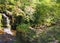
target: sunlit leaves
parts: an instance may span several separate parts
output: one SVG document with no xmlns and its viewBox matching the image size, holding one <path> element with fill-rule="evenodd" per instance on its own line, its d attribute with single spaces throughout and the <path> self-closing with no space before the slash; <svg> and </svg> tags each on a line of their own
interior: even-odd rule
<svg viewBox="0 0 60 43">
<path fill-rule="evenodd" d="M 0 0 L 0 4 L 3 4 L 0 6 L 0 10 L 3 11 L 8 11 L 12 12 L 13 15 L 17 16 L 21 16 L 26 19 L 23 19 L 27 21 L 33 20 L 31 21 L 40 21 L 38 22 L 42 21 L 41 22 L 45 20 L 46 18 L 46 21 L 50 22 L 51 21 L 49 17 L 52 16 L 58 18 L 60 17 L 59 11 L 60 12 L 59 8 L 60 4 L 56 3 L 60 1 L 58 0 L 2 0 L 1 2 Z M 47 13 L 49 16 L 47 18 Z M 37 18 L 38 18 L 38 19 L 37 20 Z"/>
<path fill-rule="evenodd" d="M 34 21 L 34 15 L 33 15 L 35 11 L 35 9 L 31 6 L 26 6 L 24 10 L 26 14 L 26 18 L 24 19 L 27 19 L 29 22 L 30 20 Z"/>
<path fill-rule="evenodd" d="M 2 20 L 2 14 L 0 12 L 0 20 Z"/>
<path fill-rule="evenodd" d="M 15 0 L 8 0 L 8 3 L 11 4 L 15 4 Z"/>
<path fill-rule="evenodd" d="M 2 22 L 2 14 L 0 12 L 0 30 L 1 28 L 2 24 L 1 20 Z"/>
<path fill-rule="evenodd" d="M 48 4 L 52 1 L 50 0 L 45 0 L 42 2 L 44 2 Z"/>
</svg>

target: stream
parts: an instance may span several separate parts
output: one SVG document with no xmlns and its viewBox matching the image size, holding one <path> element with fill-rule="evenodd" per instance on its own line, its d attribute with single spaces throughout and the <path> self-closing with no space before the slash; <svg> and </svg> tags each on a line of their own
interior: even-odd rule
<svg viewBox="0 0 60 43">
<path fill-rule="evenodd" d="M 4 21 L 6 25 L 4 25 L 8 27 L 3 27 L 4 34 L 0 34 L 0 43 L 14 43 L 12 42 L 16 41 L 16 36 L 12 36 L 13 34 L 13 32 L 11 30 L 10 20 L 8 16 L 6 14 L 2 14 L 2 15 L 5 19 L 5 21 Z"/>
<path fill-rule="evenodd" d="M 13 34 L 11 31 L 11 29 L 10 20 L 8 16 L 5 15 L 7 14 L 2 14 L 4 18 L 6 18 L 5 22 L 6 20 L 6 23 L 5 23 L 7 27 L 4 27 L 4 32 L 6 32 L 8 34 L 14 35 Z"/>
<path fill-rule="evenodd" d="M 15 40 L 16 42 L 16 37 L 14 36 L 12 36 L 8 34 L 0 34 L 0 43 L 14 43 Z"/>
</svg>

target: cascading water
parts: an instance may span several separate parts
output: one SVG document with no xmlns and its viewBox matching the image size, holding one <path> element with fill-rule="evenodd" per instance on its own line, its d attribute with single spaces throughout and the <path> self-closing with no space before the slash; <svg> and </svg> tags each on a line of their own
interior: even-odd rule
<svg viewBox="0 0 60 43">
<path fill-rule="evenodd" d="M 8 16 L 5 15 L 7 14 L 2 14 L 5 19 L 6 17 L 6 23 L 7 27 L 3 29 L 5 30 L 4 31 L 5 33 L 13 35 L 13 33 L 11 31 L 10 21 Z"/>
</svg>

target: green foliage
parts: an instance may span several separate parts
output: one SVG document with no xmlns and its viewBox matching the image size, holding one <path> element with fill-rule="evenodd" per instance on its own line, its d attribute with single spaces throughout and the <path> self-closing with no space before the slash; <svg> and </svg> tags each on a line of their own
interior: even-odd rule
<svg viewBox="0 0 60 43">
<path fill-rule="evenodd" d="M 58 4 L 54 1 L 49 1 L 51 0 L 46 1 L 46 0 L 44 2 L 44 0 L 41 2 L 36 4 L 36 8 L 35 17 L 35 19 L 36 17 L 35 22 L 37 21 L 37 23 L 43 23 L 43 24 L 47 22 L 48 24 L 55 22 L 54 19 L 58 19 L 60 17 L 58 13 L 59 13 L 59 9 L 58 11 L 59 7 L 58 9 L 59 5 L 60 4 Z M 50 3 L 45 3 L 45 2 L 49 2 Z M 55 7 L 55 8 L 54 9 L 54 7 Z M 56 12 L 57 12 L 57 13 L 56 14 Z M 47 21 L 47 20 L 48 20 L 49 21 Z"/>
<path fill-rule="evenodd" d="M 31 24 L 25 24 L 23 23 L 19 25 L 18 24 L 17 29 L 18 31 L 27 32 L 30 30 L 28 29 L 30 25 Z"/>
<path fill-rule="evenodd" d="M 38 41 L 36 42 L 35 43 L 50 43 L 49 41 L 52 40 L 54 40 L 54 37 L 55 39 L 60 41 L 59 35 L 60 37 L 59 32 L 60 34 L 59 29 L 60 27 L 58 26 L 54 27 L 56 26 L 53 27 L 52 25 L 53 28 L 52 28 L 50 27 L 50 28 L 46 29 L 49 31 L 46 32 L 44 32 L 40 34 L 40 37 L 36 37 L 36 34 L 33 32 L 35 31 L 29 30 L 29 26 L 30 28 L 31 24 L 36 24 L 34 25 L 40 24 L 47 25 L 47 26 L 51 26 L 53 23 L 60 22 L 60 0 L 0 0 L 0 12 L 4 13 L 2 12 L 4 12 L 8 15 L 12 14 L 11 15 L 16 19 L 14 19 L 15 21 L 14 22 L 16 26 L 17 24 L 17 31 L 21 32 L 23 33 L 18 33 L 17 38 L 18 36 L 19 40 L 18 38 L 17 40 L 21 41 L 20 38 L 21 38 L 23 37 L 23 39 L 21 40 L 25 41 L 28 40 L 31 42 L 29 43 L 34 43 L 34 42 L 36 40 Z M 52 30 L 49 30 L 48 29 L 51 29 Z M 54 42 L 51 42 L 51 43 L 52 43 Z M 0 21 L 1 21 L 1 20 L 0 19 Z M 20 36 L 20 34 L 21 34 L 21 35 Z M 52 35 L 52 36 L 51 37 L 51 35 Z M 27 39 L 27 37 L 28 37 L 28 38 Z M 25 39 L 27 40 L 24 40 Z M 43 41 L 44 41 L 45 42 L 43 42 Z M 26 41 L 26 43 L 27 43 L 27 42 Z"/>
<path fill-rule="evenodd" d="M 29 43 L 27 42 L 32 43 L 36 43 L 34 42 L 39 43 L 55 43 L 53 42 L 57 40 L 58 42 L 59 43 L 60 41 L 60 30 L 59 32 L 60 28 L 60 25 L 56 25 L 54 26 L 53 26 L 46 28 L 46 30 L 41 33 L 37 36 L 36 32 L 35 32 L 31 30 L 25 34 L 23 32 L 22 35 L 22 36 L 19 36 L 19 34 L 21 35 L 21 33 L 18 32 L 18 35 L 19 37 L 18 36 L 19 41 L 17 42 L 21 41 L 21 37 L 22 39 L 23 41 L 27 43 Z M 22 41 L 21 43 L 23 43 Z M 20 37 L 20 40 L 19 38 Z M 28 39 L 28 42 L 27 41 Z"/>
<path fill-rule="evenodd" d="M 0 11 L 3 12 L 5 11 L 7 14 L 8 12 L 6 12 L 7 11 L 11 12 L 12 14 L 16 16 L 22 16 L 26 22 L 27 21 L 27 22 L 31 22 L 31 21 L 35 23 L 44 23 L 47 22 L 48 19 L 49 19 L 49 23 L 48 24 L 53 22 L 51 22 L 51 19 L 53 20 L 54 18 L 59 18 L 60 16 L 59 15 L 60 10 L 58 10 L 59 9 L 59 7 L 60 6 L 59 3 L 56 2 L 55 0 L 52 1 L 52 0 L 49 0 L 47 1 L 47 0 L 43 0 L 41 1 L 41 0 L 33 0 L 33 1 L 30 0 L 2 0 L 2 1 L 0 1 L 1 4 L 0 4 L 1 6 L 0 6 Z M 32 2 L 34 2 L 32 3 Z M 54 7 L 56 7 L 54 8 Z M 47 18 L 49 18 L 47 19 Z"/>
<path fill-rule="evenodd" d="M 1 28 L 2 24 L 1 20 L 2 22 L 2 14 L 0 12 L 0 30 Z"/>
<path fill-rule="evenodd" d="M 56 3 L 56 1 L 54 0 L 52 1 L 52 0 L 49 0 L 47 1 L 47 0 L 43 0 L 38 2 L 35 0 L 35 1 L 33 1 L 34 3 L 32 3 L 31 5 L 35 5 L 33 7 L 35 9 L 34 13 L 32 13 L 32 15 L 31 15 L 31 11 L 29 11 L 27 9 L 26 10 L 24 9 L 24 12 L 25 12 L 26 16 L 25 16 L 26 18 L 24 19 L 29 22 L 31 19 L 30 19 L 30 16 L 33 16 L 34 17 L 34 19 L 32 17 L 34 23 L 39 24 L 40 23 L 40 24 L 43 24 L 48 26 L 51 26 L 53 22 L 53 23 L 59 20 L 58 19 L 60 20 L 59 18 L 60 18 L 59 14 L 60 10 L 57 9 L 60 9 L 59 6 L 60 6 L 60 4 Z M 60 41 L 60 38 L 58 38 L 60 35 L 58 35 L 60 32 L 59 32 L 59 29 L 60 27 L 57 25 L 57 26 L 52 26 L 52 28 L 50 27 L 47 29 L 47 31 L 45 31 L 40 34 L 39 37 L 36 37 L 36 34 L 34 35 L 32 33 L 29 33 L 30 35 L 26 36 L 27 38 L 28 36 L 30 37 L 30 39 L 28 39 L 33 41 L 30 41 L 30 43 L 34 43 L 35 40 L 35 43 L 53 43 L 53 40 L 57 40 Z M 30 6 L 24 5 L 27 6 L 27 8 Z M 29 31 L 28 29 L 27 31 Z M 23 26 L 20 26 L 23 27 Z M 25 30 L 25 29 L 22 29 Z M 24 27 L 25 28 L 25 26 Z M 51 29 L 49 30 L 49 29 Z M 30 35 L 32 35 L 30 36 Z M 31 37 L 31 36 L 33 36 Z M 33 38 L 31 39 L 31 38 Z M 26 8 L 26 7 L 25 8 Z M 27 12 L 27 13 L 26 13 Z M 28 26 L 29 27 L 29 26 Z M 27 35 L 27 34 L 26 34 Z M 34 38 L 33 37 L 34 37 Z M 33 40 L 32 39 L 33 39 Z M 27 42 L 26 43 L 27 43 Z"/>
<path fill-rule="evenodd" d="M 59 39 L 60 33 L 59 35 L 60 31 L 59 33 L 60 27 L 57 25 L 58 26 L 49 27 L 47 33 L 46 31 L 45 35 L 40 36 L 44 38 L 42 39 L 44 39 L 46 43 L 49 43 L 49 41 L 53 43 L 53 40 L 58 40 L 59 43 L 60 41 L 60 37 Z"/>
</svg>

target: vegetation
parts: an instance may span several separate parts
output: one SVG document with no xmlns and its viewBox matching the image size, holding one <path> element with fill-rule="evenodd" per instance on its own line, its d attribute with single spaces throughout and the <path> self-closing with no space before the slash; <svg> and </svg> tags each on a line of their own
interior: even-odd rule
<svg viewBox="0 0 60 43">
<path fill-rule="evenodd" d="M 4 13 L 9 16 L 9 17 L 11 21 L 12 30 L 14 26 L 15 29 L 16 28 L 17 33 L 16 37 L 17 39 L 15 43 L 52 43 L 57 42 L 55 43 L 60 43 L 60 31 L 59 33 L 60 27 L 59 28 L 60 24 L 60 0 L 0 0 L 0 14 L 1 12 L 0 17 L 0 21 L 3 19 L 1 14 Z M 1 23 L 0 26 L 1 28 Z M 3 26 L 3 23 L 2 24 Z"/>
</svg>

